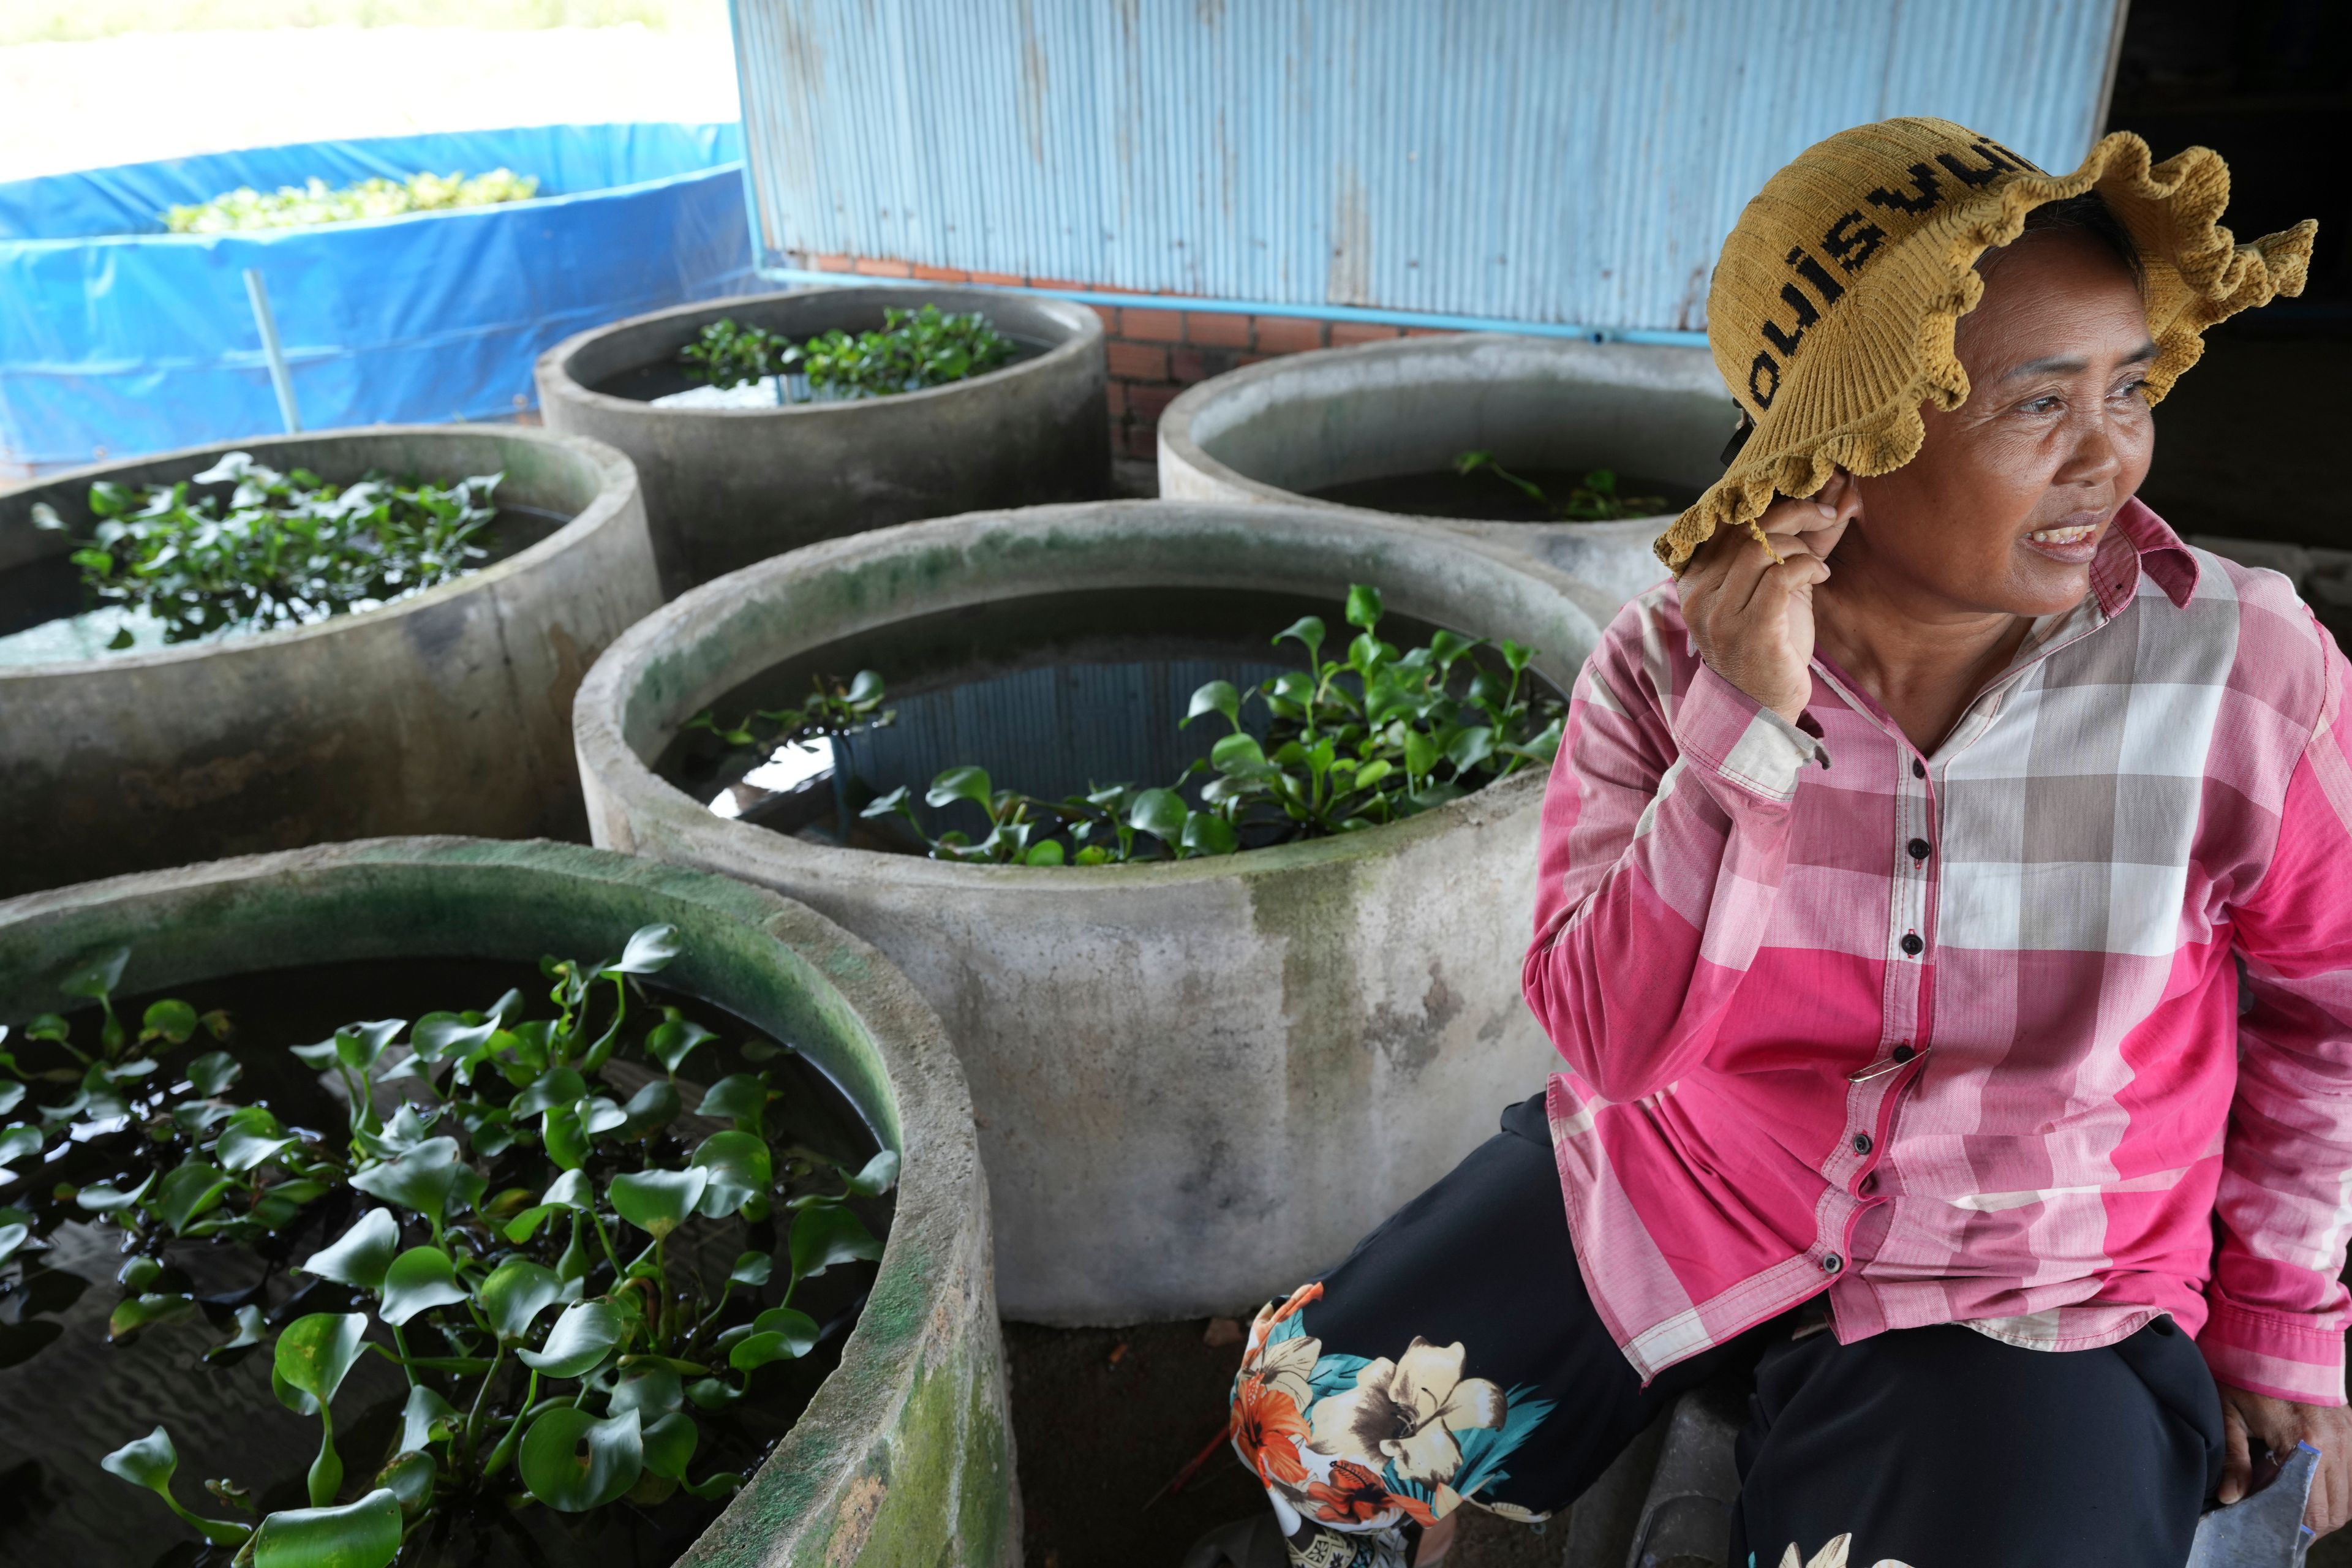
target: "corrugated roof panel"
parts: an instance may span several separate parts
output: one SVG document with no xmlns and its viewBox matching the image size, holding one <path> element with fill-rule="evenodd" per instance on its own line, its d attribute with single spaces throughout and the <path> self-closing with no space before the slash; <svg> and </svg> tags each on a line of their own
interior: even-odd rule
<svg viewBox="0 0 2352 1568">
<path fill-rule="evenodd" d="M 1941 114 L 1984 131 L 2053 168 L 2078 162 L 2094 134 L 2123 0 L 734 0 L 747 141 L 768 258 L 842 254 L 1152 292 L 1632 328 L 1697 329 L 1719 239 L 1768 174 L 1809 143 L 1849 124 L 1901 113 Z"/>
</svg>

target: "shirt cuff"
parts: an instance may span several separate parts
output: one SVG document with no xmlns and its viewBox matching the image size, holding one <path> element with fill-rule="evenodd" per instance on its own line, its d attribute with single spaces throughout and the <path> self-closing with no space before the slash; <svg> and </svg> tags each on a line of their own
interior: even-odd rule
<svg viewBox="0 0 2352 1568">
<path fill-rule="evenodd" d="M 2217 1381 L 2247 1391 L 2312 1405 L 2346 1405 L 2345 1336 L 2342 1331 L 2317 1327 L 2291 1316 L 2260 1313 L 2217 1300 L 2197 1342 Z"/>
<path fill-rule="evenodd" d="M 1682 754 L 1689 762 L 1749 795 L 1777 805 L 1791 802 L 1801 770 L 1809 764 L 1829 765 L 1828 752 L 1821 742 L 1729 682 L 1702 662 L 1675 706 L 1671 731 Z"/>
</svg>

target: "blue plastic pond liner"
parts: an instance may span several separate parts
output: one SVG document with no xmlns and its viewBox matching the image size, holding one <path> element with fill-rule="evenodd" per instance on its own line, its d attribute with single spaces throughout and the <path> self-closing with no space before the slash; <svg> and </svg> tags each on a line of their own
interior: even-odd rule
<svg viewBox="0 0 2352 1568">
<path fill-rule="evenodd" d="M 572 332 L 641 312 L 755 288 L 741 182 L 739 125 L 573 125 L 286 145 L 0 184 L 0 477 L 281 431 L 282 427 L 242 274 L 249 267 L 263 273 L 305 428 L 509 417 L 530 404 L 535 356 Z M 267 191 L 319 178 L 336 187 L 370 176 L 483 172 L 500 165 L 541 181 L 533 201 L 306 228 L 181 236 L 163 232 L 165 207 L 205 201 L 242 184 Z"/>
</svg>

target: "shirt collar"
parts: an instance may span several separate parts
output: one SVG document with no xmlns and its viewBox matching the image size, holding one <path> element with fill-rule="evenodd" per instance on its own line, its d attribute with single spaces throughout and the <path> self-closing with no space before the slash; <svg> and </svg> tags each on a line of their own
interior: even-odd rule
<svg viewBox="0 0 2352 1568">
<path fill-rule="evenodd" d="M 2090 586 L 2105 618 L 2119 614 L 2137 593 L 2139 575 L 2144 571 L 2178 607 L 2185 607 L 2198 586 L 2200 573 L 2193 552 L 2157 514 L 2134 497 L 2118 510 L 2090 566 Z"/>
</svg>

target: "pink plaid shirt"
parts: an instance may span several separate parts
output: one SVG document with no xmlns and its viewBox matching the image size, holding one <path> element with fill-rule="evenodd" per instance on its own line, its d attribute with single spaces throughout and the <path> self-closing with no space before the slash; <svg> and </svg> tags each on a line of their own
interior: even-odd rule
<svg viewBox="0 0 2352 1568">
<path fill-rule="evenodd" d="M 2352 1213 L 2352 731 L 2341 707 L 2346 661 L 2282 578 L 2190 549 L 2136 500 L 2105 534 L 2082 605 L 2042 622 L 1933 755 L 1921 755 L 1878 704 L 1822 658 L 1801 728 L 1763 710 L 1698 659 L 1668 584 L 1625 606 L 1581 671 L 1545 805 L 1536 937 L 1524 966 L 1525 994 L 1571 1070 L 1552 1079 L 1548 1104 L 1571 1229 L 1587 1282 L 1625 1354 L 1644 1377 L 1827 1289 L 1840 1339 L 1948 1321 L 2042 1350 L 2106 1345 L 2169 1313 L 2228 1384 L 2311 1404 L 2343 1404 L 2347 1290 L 2338 1283 Z M 2252 979 L 2243 1016 L 2233 949 Z"/>
</svg>

